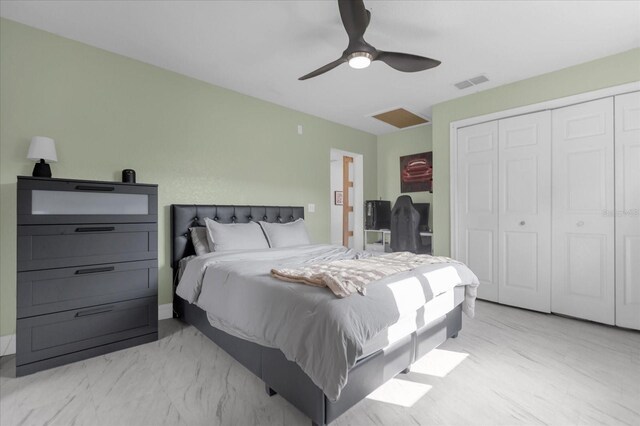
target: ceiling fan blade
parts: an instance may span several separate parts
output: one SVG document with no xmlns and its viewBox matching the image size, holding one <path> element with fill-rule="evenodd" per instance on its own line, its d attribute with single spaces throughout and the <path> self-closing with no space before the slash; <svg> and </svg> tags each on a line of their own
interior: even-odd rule
<svg viewBox="0 0 640 426">
<path fill-rule="evenodd" d="M 366 10 L 364 5 L 363 0 L 338 0 L 340 15 L 344 26 L 350 40 L 356 40 L 362 38 L 367 27 L 370 21 L 370 12 Z"/>
<path fill-rule="evenodd" d="M 347 61 L 345 57 L 342 57 L 337 60 L 323 66 L 314 71 L 303 76 L 298 79 L 299 80 L 304 80 L 315 77 L 329 71 L 334 68 Z"/>
<path fill-rule="evenodd" d="M 436 67 L 442 63 L 440 61 L 416 55 L 403 53 L 379 51 L 377 57 L 373 60 L 379 60 L 384 62 L 391 67 L 397 70 L 405 72 L 416 72 Z"/>
</svg>

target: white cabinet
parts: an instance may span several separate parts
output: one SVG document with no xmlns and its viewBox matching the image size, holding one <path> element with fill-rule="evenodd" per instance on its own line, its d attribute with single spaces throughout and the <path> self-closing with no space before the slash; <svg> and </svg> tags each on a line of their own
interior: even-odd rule
<svg viewBox="0 0 640 426">
<path fill-rule="evenodd" d="M 553 312 L 619 326 L 640 329 L 640 91 L 546 110 L 459 128 L 455 140 L 453 179 L 453 256 L 469 265 L 481 281 L 478 296 L 484 299 L 544 312 Z"/>
<path fill-rule="evenodd" d="M 499 136 L 498 175 L 499 187 L 498 191 L 499 207 L 498 223 L 499 247 L 499 279 L 498 302 L 550 313 L 550 291 L 551 243 L 550 226 L 551 204 L 551 179 L 549 158 L 551 146 L 550 111 L 541 112 L 505 119 L 498 122 Z"/>
<path fill-rule="evenodd" d="M 457 194 L 459 234 L 458 247 L 459 260 L 467 264 L 479 279 L 481 285 L 478 289 L 478 296 L 484 300 L 498 301 L 498 130 L 497 121 L 459 129 L 458 134 L 458 189 Z"/>
<path fill-rule="evenodd" d="M 633 328 L 640 329 L 640 91 L 615 97 L 615 200 L 616 256 L 616 325 Z"/>
<path fill-rule="evenodd" d="M 613 325 L 615 321 L 614 302 L 614 218 L 606 213 L 614 210 L 614 164 L 613 97 L 553 110 L 553 150 L 552 154 L 553 174 L 552 227 L 553 243 L 552 256 L 553 260 L 552 275 L 552 311 Z"/>
</svg>

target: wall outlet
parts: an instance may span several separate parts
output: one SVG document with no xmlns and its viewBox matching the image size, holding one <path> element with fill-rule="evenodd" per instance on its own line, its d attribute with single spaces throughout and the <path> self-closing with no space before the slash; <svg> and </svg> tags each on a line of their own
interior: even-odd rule
<svg viewBox="0 0 640 426">
<path fill-rule="evenodd" d="M 308 204 L 308 212 L 310 213 L 314 213 L 315 211 L 315 204 Z"/>
</svg>

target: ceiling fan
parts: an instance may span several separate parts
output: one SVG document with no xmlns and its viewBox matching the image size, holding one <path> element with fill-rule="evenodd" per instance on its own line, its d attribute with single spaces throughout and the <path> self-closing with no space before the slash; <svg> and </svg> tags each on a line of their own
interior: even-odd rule
<svg viewBox="0 0 640 426">
<path fill-rule="evenodd" d="M 364 40 L 363 36 L 371 18 L 371 12 L 366 9 L 362 0 L 338 0 L 339 9 L 342 21 L 349 38 L 349 45 L 340 58 L 314 71 L 299 78 L 299 80 L 305 80 L 322 74 L 346 62 L 353 68 L 359 69 L 368 67 L 372 61 L 379 60 L 397 70 L 405 72 L 414 72 L 426 70 L 438 66 L 441 62 L 433 59 L 411 54 L 381 51 L 376 49 Z"/>
</svg>

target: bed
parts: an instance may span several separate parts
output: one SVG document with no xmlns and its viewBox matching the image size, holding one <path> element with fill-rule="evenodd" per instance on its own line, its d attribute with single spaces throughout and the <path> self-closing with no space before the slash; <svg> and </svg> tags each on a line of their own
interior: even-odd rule
<svg viewBox="0 0 640 426">
<path fill-rule="evenodd" d="M 281 249 L 260 250 L 251 253 L 252 263 L 237 260 L 240 254 L 215 253 L 197 257 L 189 263 L 192 270 L 204 270 L 198 293 L 190 297 L 184 290 L 185 285 L 181 281 L 180 298 L 174 287 L 174 316 L 194 326 L 262 380 L 269 395 L 279 394 L 311 419 L 313 425 L 326 425 L 337 418 L 381 385 L 400 373 L 408 371 L 412 363 L 451 337 L 456 337 L 461 328 L 463 307 L 472 309 L 477 279 L 470 271 L 464 276 L 466 266 L 456 266 L 458 279 L 474 285 L 457 285 L 435 294 L 411 316 L 402 314 L 398 301 L 396 310 L 361 339 L 356 352 L 353 345 L 345 344 L 348 361 L 336 362 L 336 370 L 344 369 L 343 380 L 322 381 L 322 371 L 326 372 L 327 362 L 318 358 L 330 357 L 331 351 L 315 358 L 304 351 L 293 353 L 297 342 L 271 341 L 266 337 L 258 338 L 252 333 L 243 334 L 233 327 L 220 300 L 232 293 L 216 293 L 206 301 L 198 299 L 205 288 L 216 288 L 208 291 L 242 291 L 242 297 L 227 305 L 239 304 L 246 310 L 249 305 L 251 314 L 241 318 L 248 323 L 253 311 L 263 310 L 262 315 L 272 314 L 280 322 L 292 316 L 278 301 L 303 294 L 312 310 L 320 301 L 331 308 L 337 319 L 345 312 L 354 313 L 376 300 L 383 301 L 383 285 L 371 285 L 366 296 L 353 295 L 336 303 L 332 299 L 333 295 L 326 289 L 308 287 L 301 284 L 281 282 L 269 276 L 264 269 L 279 256 L 289 259 L 298 256 L 346 256 L 335 246 L 316 245 L 293 248 L 296 253 Z M 304 217 L 303 207 L 190 205 L 171 205 L 172 260 L 175 288 L 178 283 L 178 270 L 182 260 L 195 254 L 189 228 L 205 225 L 204 218 L 210 218 L 221 224 L 246 223 L 259 220 L 271 223 L 291 223 Z M 215 279 L 216 274 L 234 275 L 235 281 L 225 289 L 223 285 L 206 283 Z M 290 324 L 282 323 L 284 327 L 301 327 L 315 327 L 306 323 L 302 315 Z M 259 271 L 260 286 L 249 287 L 252 278 L 244 269 Z M 327 332 L 326 342 L 340 341 L 341 335 L 336 338 Z M 304 335 L 313 335 L 314 328 L 307 328 Z M 262 319 L 259 311 L 254 323 Z M 264 307 L 255 304 L 264 300 Z M 433 270 L 443 270 L 433 265 Z"/>
</svg>

